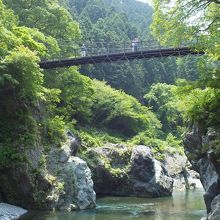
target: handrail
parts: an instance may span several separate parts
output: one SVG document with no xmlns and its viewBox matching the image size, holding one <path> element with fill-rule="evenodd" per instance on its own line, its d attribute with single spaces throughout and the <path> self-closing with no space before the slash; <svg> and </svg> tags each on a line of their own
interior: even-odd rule
<svg viewBox="0 0 220 220">
<path fill-rule="evenodd" d="M 170 48 L 150 49 L 142 48 L 142 50 L 138 50 L 134 51 L 129 49 L 129 51 L 125 51 L 125 49 L 122 51 L 115 51 L 112 53 L 103 53 L 103 52 L 99 54 L 95 53 L 96 54 L 90 54 L 92 53 L 82 56 L 80 56 L 60 58 L 53 60 L 42 60 L 39 64 L 41 68 L 46 69 L 51 69 L 61 67 L 66 67 L 78 65 L 93 64 L 95 64 L 103 62 L 114 62 L 124 60 L 145 59 L 156 58 L 174 56 L 198 55 L 202 55 L 205 53 L 202 51 L 197 51 L 191 48 L 187 47 L 183 47 L 179 48 Z"/>
<path fill-rule="evenodd" d="M 153 40 L 137 40 L 136 38 L 135 46 L 136 44 L 135 49 L 133 43 L 135 41 L 112 42 L 91 42 L 87 41 L 83 44 L 79 44 L 79 42 L 73 42 L 70 40 L 64 40 L 58 41 L 59 45 L 61 49 L 61 53 L 50 56 L 49 60 L 54 60 L 62 58 L 78 58 L 88 56 L 103 55 L 118 53 L 123 53 L 148 50 L 155 49 L 177 48 L 180 48 L 186 46 L 186 44 L 181 43 L 181 46 L 177 47 L 171 46 L 173 45 L 166 46 L 162 46 L 159 41 Z M 62 50 L 62 48 L 67 48 L 68 46 L 68 50 Z M 41 59 L 46 60 L 46 57 Z M 189 41 L 187 45 L 190 45 Z M 63 51 L 67 51 L 68 52 L 63 52 Z"/>
</svg>

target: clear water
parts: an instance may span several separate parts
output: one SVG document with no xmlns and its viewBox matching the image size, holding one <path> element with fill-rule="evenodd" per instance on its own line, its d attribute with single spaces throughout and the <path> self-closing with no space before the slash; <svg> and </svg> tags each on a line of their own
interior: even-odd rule
<svg viewBox="0 0 220 220">
<path fill-rule="evenodd" d="M 27 215 L 20 219 L 25 220 L 128 220 L 132 219 L 137 220 L 199 220 L 206 214 L 205 210 L 205 206 L 203 200 L 203 190 L 190 190 L 192 191 L 174 192 L 172 197 L 154 198 L 147 199 L 145 198 L 121 197 L 105 197 L 97 199 L 97 208 L 93 210 L 80 211 L 68 213 L 69 212 L 31 212 Z"/>
</svg>

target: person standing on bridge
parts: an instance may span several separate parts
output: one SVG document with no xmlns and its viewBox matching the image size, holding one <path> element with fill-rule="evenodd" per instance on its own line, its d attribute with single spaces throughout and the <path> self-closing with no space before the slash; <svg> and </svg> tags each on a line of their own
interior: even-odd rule
<svg viewBox="0 0 220 220">
<path fill-rule="evenodd" d="M 134 38 L 132 41 L 132 45 L 131 43 L 132 48 L 132 52 L 137 52 L 138 50 L 138 38 Z"/>
<path fill-rule="evenodd" d="M 84 57 L 86 56 L 87 49 L 84 43 L 81 48 L 81 52 L 83 58 Z"/>
<path fill-rule="evenodd" d="M 133 39 L 131 43 L 132 52 L 136 51 L 135 50 L 135 43 Z"/>
</svg>

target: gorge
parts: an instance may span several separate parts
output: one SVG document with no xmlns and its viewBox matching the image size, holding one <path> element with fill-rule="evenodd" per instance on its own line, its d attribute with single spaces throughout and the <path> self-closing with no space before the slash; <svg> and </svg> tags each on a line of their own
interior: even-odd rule
<svg viewBox="0 0 220 220">
<path fill-rule="evenodd" d="M 220 98 L 220 71 L 219 66 L 220 52 L 219 19 L 220 5 L 219 1 L 178 1 L 171 5 L 166 1 L 154 0 L 153 6 L 134 0 L 51 0 L 32 1 L 28 0 L 0 0 L 0 167 L 0 220 L 14 219 L 29 210 L 21 219 L 101 219 L 105 217 L 109 219 L 138 218 L 181 220 L 198 219 L 219 220 L 220 188 L 219 166 L 220 144 L 219 128 Z M 130 42 L 129 48 L 132 55 L 134 40 L 140 48 L 140 42 L 156 41 L 161 48 L 171 47 L 176 48 L 186 43 L 192 50 L 205 52 L 203 56 L 165 57 L 148 59 L 84 65 L 50 70 L 40 68 L 39 63 L 44 60 L 78 56 L 74 52 L 78 48 L 84 46 L 95 48 L 102 53 L 110 49 L 110 45 L 116 49 L 125 42 Z M 204 203 L 202 197 L 203 191 L 204 187 Z M 199 16 L 194 16 L 195 11 Z"/>
</svg>

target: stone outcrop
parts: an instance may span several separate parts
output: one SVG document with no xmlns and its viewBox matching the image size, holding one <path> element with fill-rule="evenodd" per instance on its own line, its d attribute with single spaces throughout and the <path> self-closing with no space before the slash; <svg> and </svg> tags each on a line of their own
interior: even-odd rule
<svg viewBox="0 0 220 220">
<path fill-rule="evenodd" d="M 171 195 L 173 188 L 173 179 L 169 176 L 167 171 L 160 161 L 158 161 L 152 157 L 152 153 L 150 148 L 145 146 L 137 146 L 133 148 L 131 158 L 131 170 L 132 184 L 133 192 L 135 196 L 146 197 L 157 197 L 162 196 Z"/>
<path fill-rule="evenodd" d="M 73 138 L 68 138 L 67 142 L 60 148 L 53 147 L 45 154 L 42 148 L 38 147 L 33 150 L 24 151 L 28 160 L 27 162 L 17 164 L 4 170 L 0 170 L 0 193 L 3 201 L 29 209 L 64 209 L 69 210 L 95 208 L 96 195 L 93 189 L 93 182 L 91 178 L 91 172 L 86 163 L 86 162 L 72 155 L 76 153 L 73 150 Z"/>
<path fill-rule="evenodd" d="M 88 150 L 86 157 L 89 165 L 92 171 L 96 194 L 124 196 L 158 197 L 161 196 L 171 195 L 172 191 L 173 181 L 168 174 L 162 163 L 153 158 L 152 153 L 149 147 L 143 146 L 135 146 L 131 148 L 118 144 L 107 144 L 105 146 L 93 149 Z"/>
<path fill-rule="evenodd" d="M 217 196 L 216 196 L 213 200 L 211 204 L 211 210 L 212 210 L 208 218 L 208 220 L 219 220 L 220 218 L 220 195 L 219 195 Z"/>
<path fill-rule="evenodd" d="M 205 130 L 200 128 L 198 124 L 194 124 L 191 132 L 187 133 L 185 139 L 184 143 L 187 157 L 188 157 L 194 169 L 200 174 L 200 178 L 203 186 L 205 190 L 204 198 L 206 205 L 208 215 L 208 219 L 212 220 L 215 219 L 220 219 L 215 217 L 214 217 L 213 213 L 216 213 L 216 208 L 220 204 L 218 203 L 219 199 L 220 189 L 220 164 L 218 160 L 218 156 L 215 153 L 216 146 L 216 142 L 219 138 L 220 133 L 213 129 L 209 128 Z"/>
<path fill-rule="evenodd" d="M 47 164 L 48 170 L 54 177 L 56 174 L 56 178 L 58 182 L 58 185 L 53 193 L 47 197 L 50 201 L 53 207 L 60 209 L 65 209 L 69 210 L 78 209 L 86 209 L 95 207 L 95 203 L 96 195 L 93 189 L 93 182 L 91 178 L 91 172 L 87 165 L 85 161 L 77 157 L 71 156 L 71 149 L 67 143 L 60 149 L 52 149 L 48 156 L 48 162 Z M 58 188 L 59 194 L 57 191 Z"/>
<path fill-rule="evenodd" d="M 3 220 L 12 220 L 17 219 L 23 215 L 28 211 L 22 208 L 11 205 L 4 203 L 0 203 L 0 219 Z"/>
<path fill-rule="evenodd" d="M 191 169 L 191 165 L 188 160 L 186 156 L 181 154 L 178 152 L 164 152 L 164 158 L 162 162 L 167 170 L 169 175 L 174 179 L 174 185 L 173 185 L 175 189 L 180 190 L 188 189 L 201 188 L 203 187 L 199 178 L 200 178 L 199 174 L 195 171 Z"/>
<path fill-rule="evenodd" d="M 78 150 L 81 146 L 81 139 L 77 136 L 73 135 L 69 130 L 67 133 L 67 135 L 70 145 L 71 155 L 74 156 L 76 155 Z"/>
</svg>

